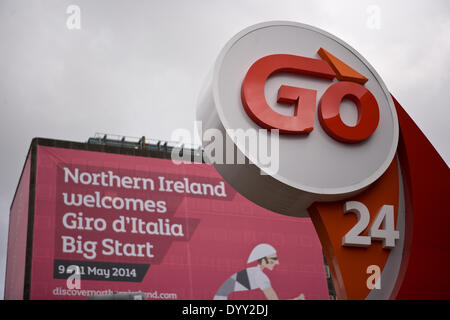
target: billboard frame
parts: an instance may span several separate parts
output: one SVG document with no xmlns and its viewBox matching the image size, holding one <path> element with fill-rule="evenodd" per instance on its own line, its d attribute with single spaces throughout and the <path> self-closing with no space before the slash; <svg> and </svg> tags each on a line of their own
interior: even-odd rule
<svg viewBox="0 0 450 320">
<path fill-rule="evenodd" d="M 124 155 L 143 157 L 147 158 L 170 159 L 174 150 L 178 152 L 182 157 L 184 152 L 190 153 L 190 157 L 187 157 L 193 163 L 207 163 L 202 150 L 175 146 L 170 146 L 165 142 L 160 142 L 156 144 L 145 144 L 138 143 L 132 144 L 128 143 L 118 146 L 118 142 L 114 140 L 91 138 L 86 142 L 76 142 L 63 140 L 35 137 L 31 142 L 24 162 L 19 180 L 10 206 L 8 238 L 8 244 L 11 231 L 11 210 L 16 200 L 19 189 L 28 159 L 30 162 L 30 177 L 28 182 L 28 211 L 26 231 L 25 262 L 23 292 L 22 297 L 14 297 L 11 299 L 17 299 L 30 300 L 31 284 L 31 275 L 33 256 L 33 245 L 34 227 L 36 183 L 38 147 L 53 147 L 63 149 L 79 150 Z M 327 275 L 327 282 L 329 294 L 331 298 L 335 299 L 335 291 L 334 286 L 331 280 L 331 276 Z M 6 282 L 8 278 L 8 254 L 7 252 L 4 294 L 7 298 L 7 291 Z M 323 257 L 326 269 L 328 264 L 324 256 Z M 186 159 L 186 155 L 182 158 Z"/>
</svg>

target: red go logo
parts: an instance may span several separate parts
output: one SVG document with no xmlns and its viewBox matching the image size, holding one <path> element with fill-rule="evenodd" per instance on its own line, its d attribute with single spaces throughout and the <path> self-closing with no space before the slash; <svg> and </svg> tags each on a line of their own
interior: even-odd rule
<svg viewBox="0 0 450 320">
<path fill-rule="evenodd" d="M 277 103 L 295 104 L 294 116 L 285 116 L 274 111 L 267 103 L 264 93 L 264 87 L 268 78 L 275 73 L 290 73 L 322 78 L 332 80 L 336 77 L 339 81 L 332 84 L 325 92 L 319 102 L 318 110 L 319 122 L 328 135 L 338 141 L 346 143 L 357 143 L 369 138 L 376 129 L 379 121 L 379 110 L 377 101 L 371 92 L 363 86 L 367 79 L 363 76 L 327 51 L 321 48 L 317 52 L 323 60 L 284 54 L 269 55 L 258 60 L 250 67 L 243 82 L 241 90 L 241 97 L 244 108 L 251 119 L 260 126 L 267 129 L 279 129 L 281 134 L 309 134 L 314 128 L 317 90 L 294 87 L 282 85 L 279 89 Z M 352 100 L 358 108 L 358 119 L 355 126 L 348 126 L 341 119 L 339 112 L 341 101 L 346 98 Z"/>
</svg>

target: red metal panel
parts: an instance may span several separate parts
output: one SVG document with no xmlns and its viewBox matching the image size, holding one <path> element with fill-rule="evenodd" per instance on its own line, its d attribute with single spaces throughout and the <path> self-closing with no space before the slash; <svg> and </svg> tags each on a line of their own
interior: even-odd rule
<svg viewBox="0 0 450 320">
<path fill-rule="evenodd" d="M 405 187 L 406 221 L 405 247 L 402 266 L 397 283 L 392 296 L 397 299 L 450 299 L 450 278 L 448 274 L 450 267 L 450 245 L 448 229 L 450 225 L 450 175 L 448 166 L 425 136 L 401 106 L 394 98 L 400 126 L 400 137 L 398 150 Z"/>
</svg>

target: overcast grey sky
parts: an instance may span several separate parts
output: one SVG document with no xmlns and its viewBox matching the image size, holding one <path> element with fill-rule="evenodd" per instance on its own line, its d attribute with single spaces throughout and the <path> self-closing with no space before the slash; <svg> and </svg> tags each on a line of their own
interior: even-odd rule
<svg viewBox="0 0 450 320">
<path fill-rule="evenodd" d="M 182 128 L 192 130 L 195 117 L 196 101 L 205 77 L 223 45 L 235 34 L 244 28 L 257 23 L 270 20 L 288 20 L 309 24 L 327 31 L 347 42 L 362 54 L 380 74 L 389 89 L 419 126 L 448 164 L 450 159 L 449 133 L 450 29 L 450 4 L 449 0 L 411 1 L 373 1 L 229 0 L 166 0 L 162 1 L 110 0 L 53 0 L 37 1 L 0 0 L 0 162 L 0 299 L 3 294 L 9 209 L 31 139 L 36 136 L 77 141 L 85 141 L 96 132 L 101 132 L 169 140 L 173 129 Z M 66 22 L 70 15 L 65 12 L 69 5 L 77 5 L 81 10 L 81 29 L 67 29 Z"/>
</svg>

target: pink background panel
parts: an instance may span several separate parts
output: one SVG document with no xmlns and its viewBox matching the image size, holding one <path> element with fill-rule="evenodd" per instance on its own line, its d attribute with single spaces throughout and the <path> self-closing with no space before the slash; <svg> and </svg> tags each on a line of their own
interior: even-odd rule
<svg viewBox="0 0 450 320">
<path fill-rule="evenodd" d="M 30 298 L 35 299 L 87 299 L 83 296 L 54 295 L 56 288 L 67 289 L 66 280 L 53 278 L 54 259 L 86 261 L 81 255 L 64 253 L 58 249 L 60 245 L 56 243 L 63 234 L 78 235 L 75 231 L 65 229 L 60 221 L 65 209 L 61 204 L 62 191 L 91 194 L 96 191 L 103 193 L 113 192 L 122 197 L 140 198 L 157 200 L 164 198 L 168 203 L 169 211 L 163 214 L 145 212 L 121 211 L 80 207 L 78 210 L 91 217 L 98 216 L 110 220 L 121 215 L 139 217 L 148 221 L 160 218 L 182 221 L 187 239 L 180 240 L 175 237 L 159 237 L 128 234 L 122 239 L 131 242 L 147 240 L 157 245 L 162 244 L 168 249 L 153 259 L 128 257 L 119 258 L 100 256 L 92 261 L 151 264 L 141 283 L 128 282 L 81 280 L 81 290 L 141 291 L 146 292 L 175 293 L 177 299 L 212 299 L 220 285 L 232 274 L 250 266 L 246 264 L 250 252 L 258 243 L 268 243 L 276 248 L 280 263 L 273 271 L 265 271 L 280 299 L 290 299 L 303 292 L 307 299 L 329 299 L 320 243 L 310 219 L 283 216 L 264 209 L 247 200 L 225 183 L 227 198 L 194 196 L 187 194 L 165 193 L 120 188 L 114 191 L 112 187 L 69 185 L 62 183 L 59 173 L 64 165 L 84 171 L 95 172 L 112 170 L 116 175 L 147 176 L 163 175 L 180 180 L 187 176 L 192 181 L 217 183 L 223 180 L 212 165 L 204 164 L 184 164 L 176 165 L 170 160 L 39 146 L 38 150 L 33 248 L 33 256 Z M 229 299 L 265 299 L 260 289 L 230 294 Z M 83 237 L 99 240 L 119 236 L 113 232 L 84 231 Z"/>
</svg>

